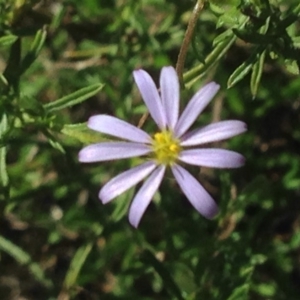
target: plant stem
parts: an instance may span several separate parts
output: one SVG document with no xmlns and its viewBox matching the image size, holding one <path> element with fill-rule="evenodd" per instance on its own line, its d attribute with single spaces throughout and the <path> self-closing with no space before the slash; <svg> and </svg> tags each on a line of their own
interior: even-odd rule
<svg viewBox="0 0 300 300">
<path fill-rule="evenodd" d="M 187 52 L 193 36 L 195 26 L 196 26 L 197 21 L 198 17 L 204 6 L 204 1 L 206 0 L 197 0 L 197 2 L 194 8 L 187 27 L 183 41 L 182 45 L 180 49 L 176 65 L 176 71 L 178 75 L 181 85 L 183 82 L 183 77 L 182 79 L 183 70 Z"/>
</svg>

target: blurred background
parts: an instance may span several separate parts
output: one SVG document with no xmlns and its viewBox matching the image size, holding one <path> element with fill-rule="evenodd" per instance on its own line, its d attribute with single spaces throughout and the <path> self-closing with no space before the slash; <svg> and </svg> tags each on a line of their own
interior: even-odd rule
<svg viewBox="0 0 300 300">
<path fill-rule="evenodd" d="M 237 119 L 248 123 L 248 132 L 216 146 L 241 152 L 246 158 L 246 166 L 236 170 L 216 170 L 193 167 L 189 168 L 219 204 L 221 213 L 209 222 L 195 211 L 181 192 L 172 176 L 168 174 L 137 229 L 132 228 L 127 219 L 127 210 L 136 189 L 130 190 L 105 206 L 98 200 L 98 191 L 110 178 L 138 163 L 137 159 L 91 164 L 80 164 L 77 157 L 78 151 L 87 144 L 104 139 L 86 128 L 84 123 L 94 114 L 112 114 L 137 126 L 146 109 L 131 76 L 134 69 L 143 68 L 158 82 L 160 70 L 165 65 L 175 66 L 196 1 L 186 0 L 105 0 L 66 1 L 0 0 L 0 174 L 0 300 L 93 299 L 195 299 L 238 300 L 251 299 L 297 300 L 300 294 L 300 139 L 299 15 L 298 1 L 214 1 L 207 1 L 197 21 L 184 66 L 186 89 L 182 88 L 182 108 L 204 83 L 213 80 L 222 85 L 219 93 L 194 125 L 199 126 L 225 119 Z M 51 106 L 55 101 L 83 89 L 85 103 L 76 100 L 72 105 Z M 149 117 L 142 128 L 154 133 L 155 129 Z M 196 74 L 188 73 L 196 68 Z"/>
</svg>

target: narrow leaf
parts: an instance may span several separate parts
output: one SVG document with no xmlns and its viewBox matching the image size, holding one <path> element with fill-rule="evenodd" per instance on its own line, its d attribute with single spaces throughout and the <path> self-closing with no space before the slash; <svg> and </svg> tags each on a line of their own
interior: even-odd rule
<svg viewBox="0 0 300 300">
<path fill-rule="evenodd" d="M 236 39 L 236 38 L 232 33 L 232 35 L 223 40 L 223 42 L 219 43 L 205 59 L 205 63 L 200 64 L 196 67 L 189 71 L 184 74 L 183 79 L 187 86 L 188 85 L 192 83 L 190 82 L 194 82 L 194 80 L 197 76 L 197 78 L 201 77 L 209 70 L 226 54 L 228 49 L 229 49 Z"/>
<path fill-rule="evenodd" d="M 6 86 L 8 86 L 8 82 L 4 75 L 1 73 L 0 74 L 0 79 L 1 83 L 5 85 Z"/>
<path fill-rule="evenodd" d="M 102 84 L 94 84 L 87 87 L 81 89 L 67 96 L 61 98 L 53 102 L 44 105 L 45 110 L 48 112 L 52 112 L 60 110 L 80 103 L 86 100 L 94 95 L 102 89 L 104 85 Z"/>
<path fill-rule="evenodd" d="M 266 50 L 264 50 L 260 55 L 257 61 L 253 66 L 250 83 L 250 87 L 253 99 L 256 97 L 258 89 L 262 74 L 263 70 L 264 63 L 266 54 Z"/>
<path fill-rule="evenodd" d="M 216 65 L 227 52 L 231 45 L 235 42 L 236 38 L 235 33 L 234 35 L 231 31 L 228 35 L 221 39 L 221 42 L 215 46 L 215 47 L 211 52 L 205 59 L 205 63 L 204 64 L 200 64 L 183 75 L 183 79 L 186 87 L 188 88 L 196 81 L 200 78 L 205 75 L 206 72 Z M 240 25 L 239 23 L 238 29 L 242 29 L 245 25 L 247 19 L 246 17 L 242 19 Z"/>
<path fill-rule="evenodd" d="M 55 149 L 59 151 L 63 154 L 65 154 L 66 153 L 62 145 L 57 141 L 56 141 L 53 139 L 48 138 L 48 140 L 51 146 Z"/>
<path fill-rule="evenodd" d="M 142 260 L 146 263 L 151 265 L 160 276 L 162 279 L 166 288 L 172 296 L 179 300 L 183 300 L 184 299 L 179 288 L 172 277 L 170 273 L 161 262 L 157 260 L 155 256 L 148 250 L 147 250 L 143 252 L 143 255 Z"/>
<path fill-rule="evenodd" d="M 232 293 L 227 299 L 228 300 L 234 300 L 247 299 L 248 294 L 250 287 L 249 283 L 246 283 L 234 289 Z"/>
<path fill-rule="evenodd" d="M 69 290 L 72 287 L 76 284 L 78 276 L 91 250 L 93 245 L 92 243 L 87 243 L 89 244 L 84 245 L 77 250 L 72 260 L 68 271 L 65 278 L 64 283 L 65 288 Z"/>
<path fill-rule="evenodd" d="M 1 148 L 0 146 L 0 184 L 2 187 L 6 187 L 7 186 L 9 182 L 6 165 L 6 154 L 7 150 L 6 146 L 2 146 Z M 3 114 L 0 123 L 0 140 L 2 140 L 3 136 L 7 129 L 7 118 L 6 114 Z"/>
<path fill-rule="evenodd" d="M 9 46 L 15 42 L 18 38 L 17 36 L 13 35 L 7 35 L 0 38 L 0 47 L 4 47 Z"/>
<path fill-rule="evenodd" d="M 64 125 L 64 126 L 61 131 L 61 133 L 78 141 L 85 144 L 98 143 L 108 139 L 104 138 L 103 135 L 96 131 L 92 130 L 88 128 L 86 123 L 81 123 L 79 124 L 70 124 Z"/>
<path fill-rule="evenodd" d="M 8 82 L 13 85 L 15 91 L 18 93 L 19 89 L 19 81 L 21 74 L 20 70 L 21 50 L 21 41 L 19 37 L 11 46 L 10 50 L 9 57 L 5 70 L 3 74 L 3 78 L 5 78 L 7 82 Z"/>
<path fill-rule="evenodd" d="M 232 31 L 233 30 L 229 29 L 225 31 L 220 34 L 216 37 L 214 38 L 213 42 L 213 46 L 217 46 L 218 44 L 222 42 L 228 38 L 232 36 Z"/>
<path fill-rule="evenodd" d="M 47 138 L 48 141 L 51 146 L 55 149 L 59 151 L 64 154 L 66 153 L 62 145 L 52 133 L 48 130 L 44 130 L 42 131 Z"/>
<path fill-rule="evenodd" d="M 232 29 L 236 36 L 248 43 L 256 44 L 258 45 L 262 45 L 273 44 L 278 38 L 277 36 L 273 35 L 262 34 L 260 33 L 254 32 L 250 32 L 250 33 L 246 30 L 239 30 L 234 28 Z"/>
<path fill-rule="evenodd" d="M 243 63 L 232 73 L 227 82 L 227 87 L 229 88 L 233 86 L 238 82 L 244 78 L 250 71 L 253 65 L 253 62 L 247 60 Z"/>
<path fill-rule="evenodd" d="M 5 252 L 16 260 L 19 264 L 24 265 L 28 265 L 28 267 L 30 271 L 36 279 L 44 285 L 48 287 L 52 286 L 52 282 L 45 278 L 44 273 L 44 272 L 38 264 L 34 262 L 32 262 L 30 255 L 18 246 L 13 243 L 4 237 L 0 235 L 0 250 L 4 251 Z"/>
<path fill-rule="evenodd" d="M 45 41 L 47 32 L 45 26 L 43 29 L 39 30 L 36 34 L 30 50 L 25 56 L 21 63 L 21 72 L 24 73 L 36 59 L 38 56 L 40 52 Z"/>
</svg>

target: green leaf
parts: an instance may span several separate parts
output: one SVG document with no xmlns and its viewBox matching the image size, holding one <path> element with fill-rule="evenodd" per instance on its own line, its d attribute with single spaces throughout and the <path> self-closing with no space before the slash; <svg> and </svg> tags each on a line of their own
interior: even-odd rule
<svg viewBox="0 0 300 300">
<path fill-rule="evenodd" d="M 261 45 L 273 44 L 274 42 L 278 42 L 279 37 L 272 35 L 263 34 L 256 32 L 250 32 L 247 30 L 241 30 L 233 28 L 232 30 L 236 35 L 238 37 L 248 43 L 256 44 Z"/>
<path fill-rule="evenodd" d="M 203 45 L 200 40 L 199 37 L 199 35 L 194 35 L 194 38 L 192 40 L 192 46 L 194 53 L 196 57 L 201 63 L 205 63 L 205 58 L 202 53 L 203 53 Z"/>
<path fill-rule="evenodd" d="M 36 59 L 38 56 L 41 50 L 46 38 L 47 32 L 45 26 L 43 29 L 39 30 L 38 30 L 36 34 L 30 50 L 25 56 L 21 63 L 21 72 L 24 73 Z"/>
<path fill-rule="evenodd" d="M 260 49 L 254 50 L 254 53 L 257 53 L 257 59 L 253 66 L 251 75 L 250 84 L 250 88 L 252 95 L 253 100 L 256 96 L 260 82 L 263 70 L 267 50 L 264 48 L 258 47 L 262 49 Z M 262 34 L 266 34 L 269 28 L 271 19 L 269 16 L 266 20 L 264 25 L 260 28 L 259 32 Z"/>
<path fill-rule="evenodd" d="M 230 38 L 232 35 L 232 31 L 233 30 L 229 29 L 225 31 L 220 34 L 216 37 L 215 37 L 213 41 L 213 45 L 214 47 L 220 43 L 221 43 L 228 38 Z"/>
<path fill-rule="evenodd" d="M 264 50 L 259 56 L 258 60 L 257 60 L 253 66 L 250 82 L 250 87 L 253 98 L 255 98 L 257 93 L 263 70 L 264 63 L 266 54 L 266 50 Z"/>
<path fill-rule="evenodd" d="M 1 73 L 0 74 L 0 80 L 3 85 L 8 86 L 8 82 L 4 75 Z"/>
<path fill-rule="evenodd" d="M 176 299 L 182 300 L 184 299 L 179 288 L 172 277 L 170 273 L 162 263 L 156 259 L 156 257 L 149 250 L 145 250 L 143 253 L 142 260 L 146 263 L 151 265 L 160 276 L 162 279 L 166 288 L 172 296 L 176 297 Z"/>
<path fill-rule="evenodd" d="M 3 74 L 3 78 L 5 78 L 8 83 L 13 85 L 15 91 L 18 93 L 19 89 L 19 81 L 21 74 L 20 70 L 21 50 L 21 39 L 19 38 L 15 40 L 15 41 L 11 46 L 10 50 L 9 57 L 5 70 Z"/>
<path fill-rule="evenodd" d="M 286 68 L 289 73 L 290 71 L 290 73 L 295 75 L 299 75 L 299 67 L 296 60 L 288 59 L 287 58 L 284 62 Z"/>
<path fill-rule="evenodd" d="M 62 145 L 57 141 L 48 137 L 48 140 L 51 146 L 55 149 L 59 151 L 64 154 L 66 153 Z"/>
<path fill-rule="evenodd" d="M 8 185 L 9 181 L 6 165 L 6 154 L 7 150 L 6 146 L 2 146 L 1 148 L 0 146 L 0 184 L 2 187 L 6 187 Z M 3 137 L 3 136 L 7 129 L 7 118 L 6 114 L 3 114 L 0 123 L 0 141 Z"/>
<path fill-rule="evenodd" d="M 300 48 L 300 36 L 296 36 L 291 38 L 293 43 L 293 46 L 296 48 Z"/>
<path fill-rule="evenodd" d="M 229 88 L 233 86 L 247 75 L 250 71 L 253 65 L 253 58 L 247 60 L 243 63 L 233 72 L 229 78 L 227 83 L 227 87 Z"/>
<path fill-rule="evenodd" d="M 239 300 L 243 299 L 244 300 L 248 299 L 248 292 L 250 287 L 251 286 L 247 283 L 234 289 L 232 293 L 227 299 L 228 300 Z"/>
<path fill-rule="evenodd" d="M 239 6 L 239 0 L 226 0 L 228 1 L 220 0 L 209 0 L 209 3 L 210 7 L 214 13 L 221 14 L 227 13 L 228 11 L 228 9 L 236 7 L 238 4 Z"/>
<path fill-rule="evenodd" d="M 82 123 L 78 124 L 70 124 L 64 125 L 64 126 L 60 132 L 66 135 L 83 143 L 89 144 L 94 143 L 98 143 L 107 140 L 107 138 L 104 138 L 99 132 L 92 130 L 87 127 L 86 123 Z"/>
<path fill-rule="evenodd" d="M 183 263 L 178 262 L 173 266 L 175 267 L 173 273 L 173 275 L 174 279 L 180 288 L 181 291 L 185 292 L 185 294 L 189 294 L 192 295 L 197 289 L 197 285 L 194 280 L 195 276 L 194 272 L 191 269 L 188 265 Z"/>
<path fill-rule="evenodd" d="M 44 285 L 48 287 L 52 287 L 52 282 L 49 280 L 45 278 L 44 272 L 38 264 L 34 262 L 32 262 L 30 255 L 18 246 L 13 243 L 4 237 L 0 235 L 0 250 L 4 251 L 5 252 L 16 260 L 19 264 L 23 265 L 27 265 L 29 269 L 35 278 Z"/>
<path fill-rule="evenodd" d="M 290 26 L 292 24 L 298 20 L 299 20 L 300 10 L 300 4 L 299 4 L 291 10 L 290 11 L 289 9 L 290 13 L 288 13 L 286 17 L 279 21 L 277 25 L 280 28 L 286 28 Z"/>
<path fill-rule="evenodd" d="M 236 40 L 236 36 L 231 32 L 226 37 L 222 38 L 220 43 L 216 45 L 215 46 L 215 47 L 211 52 L 205 59 L 205 63 L 204 64 L 202 63 L 197 66 L 184 74 L 183 78 L 186 88 L 190 88 L 194 83 L 202 77 L 219 62 L 222 58 L 227 52 L 228 50 L 235 41 Z M 245 18 L 244 18 L 239 22 L 241 22 L 238 27 L 239 29 L 243 28 L 247 20 L 246 16 Z"/>
<path fill-rule="evenodd" d="M 300 4 L 299 4 L 296 6 L 295 7 L 292 12 L 294 14 L 298 16 L 299 16 L 300 12 Z"/>
<path fill-rule="evenodd" d="M 113 212 L 110 217 L 114 222 L 118 222 L 120 220 L 125 216 L 129 209 L 129 206 L 133 197 L 135 191 L 132 187 L 130 190 L 123 194 L 118 197 L 118 200 L 120 201 L 116 201 L 115 207 Z"/>
<path fill-rule="evenodd" d="M 266 258 L 268 257 L 262 254 L 256 254 L 252 256 L 251 259 L 251 265 L 260 265 L 266 262 L 268 258 Z"/>
<path fill-rule="evenodd" d="M 93 245 L 92 243 L 88 243 L 88 244 L 81 246 L 76 252 L 72 260 L 69 268 L 64 281 L 64 285 L 67 290 L 71 288 L 76 285 L 77 279 L 80 272 L 91 250 Z"/>
<path fill-rule="evenodd" d="M 18 38 L 17 36 L 13 35 L 7 35 L 0 38 L 0 47 L 6 47 L 12 45 Z"/>
<path fill-rule="evenodd" d="M 253 290 L 260 295 L 264 299 L 272 299 L 276 298 L 277 289 L 276 288 L 276 284 L 273 282 L 269 282 L 271 283 L 262 283 L 256 284 L 256 285 L 252 287 L 252 291 Z"/>
<path fill-rule="evenodd" d="M 31 260 L 30 256 L 24 251 L 19 247 L 8 240 L 5 237 L 1 236 L 0 237 L 0 249 L 5 252 L 11 256 L 17 261 L 21 264 L 28 264 Z"/>
<path fill-rule="evenodd" d="M 43 130 L 44 135 L 46 136 L 50 145 L 55 149 L 59 151 L 64 154 L 66 153 L 62 145 L 61 144 L 51 132 L 47 130 Z"/>
<path fill-rule="evenodd" d="M 45 110 L 48 112 L 52 112 L 60 110 L 80 103 L 86 100 L 94 95 L 102 89 L 104 85 L 102 84 L 94 84 L 87 87 L 85 87 L 67 96 L 61 98 L 53 102 L 44 105 Z"/>
<path fill-rule="evenodd" d="M 183 79 L 185 83 L 187 88 L 193 84 L 195 80 L 197 80 L 203 76 L 208 71 L 226 54 L 228 49 L 229 49 L 236 39 L 236 38 L 232 33 L 232 35 L 223 40 L 223 42 L 219 43 L 205 59 L 205 63 L 204 64 L 202 63 L 196 67 L 191 70 L 187 72 L 183 75 Z"/>
</svg>

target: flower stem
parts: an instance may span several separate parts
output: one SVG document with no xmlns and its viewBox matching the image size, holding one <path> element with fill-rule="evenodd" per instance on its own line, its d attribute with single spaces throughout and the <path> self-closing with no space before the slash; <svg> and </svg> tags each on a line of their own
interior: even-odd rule
<svg viewBox="0 0 300 300">
<path fill-rule="evenodd" d="M 176 69 L 181 85 L 183 82 L 183 77 L 182 77 L 184 65 L 188 48 L 191 42 L 198 17 L 204 6 L 204 1 L 206 0 L 197 0 L 197 2 L 194 8 L 187 27 L 183 41 L 182 45 L 180 49 L 176 65 Z"/>
</svg>

